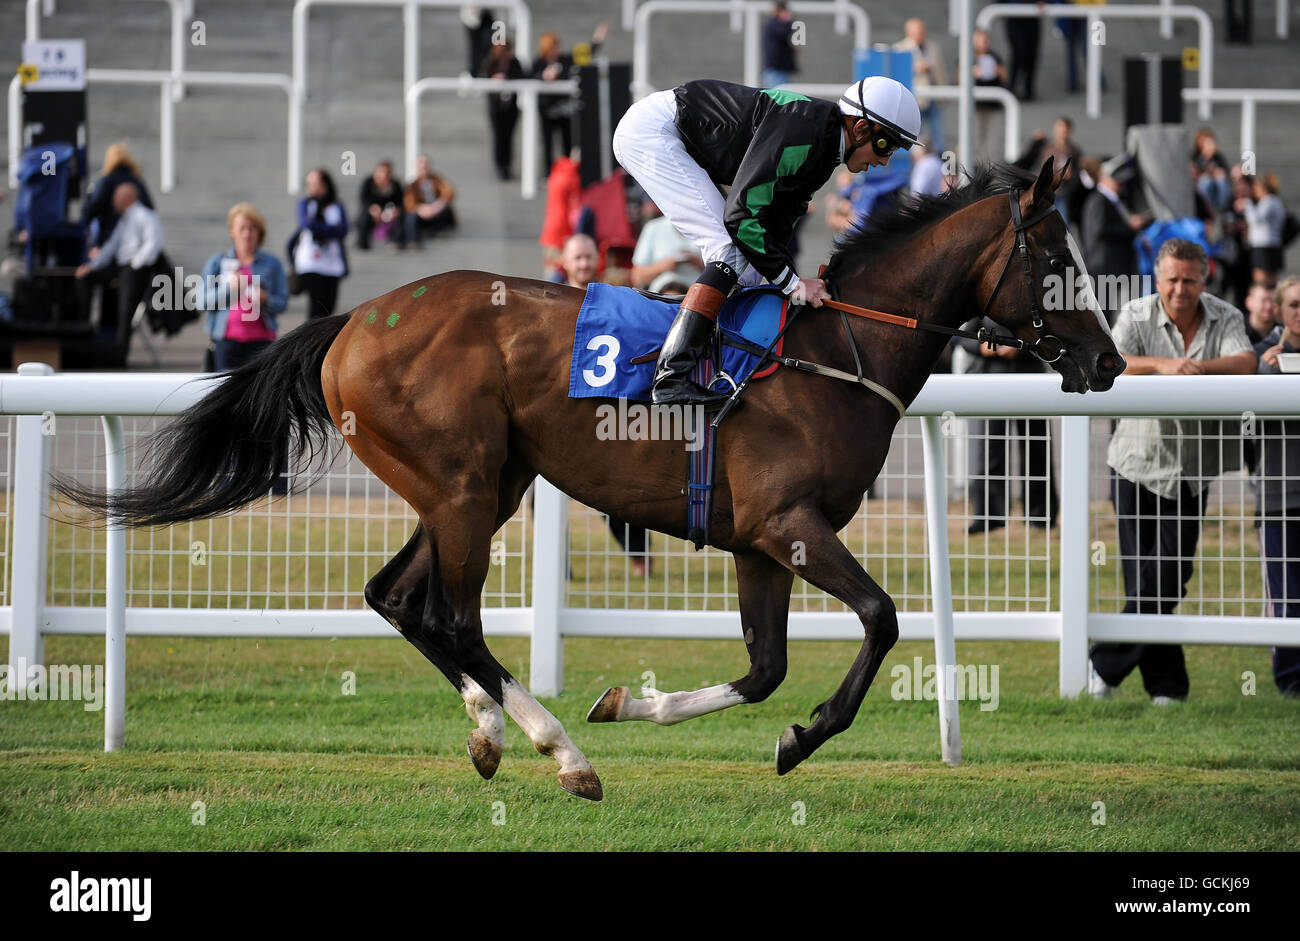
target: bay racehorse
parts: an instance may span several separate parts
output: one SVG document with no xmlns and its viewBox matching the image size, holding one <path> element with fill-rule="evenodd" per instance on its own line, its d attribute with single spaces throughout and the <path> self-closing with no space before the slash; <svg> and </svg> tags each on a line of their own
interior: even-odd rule
<svg viewBox="0 0 1300 941">
<path fill-rule="evenodd" d="M 223 513 L 265 496 L 286 462 L 319 452 L 334 425 L 364 464 L 415 509 L 419 522 L 407 545 L 368 582 L 364 597 L 453 683 L 475 724 L 468 749 L 478 773 L 491 778 L 502 755 L 505 714 L 517 722 L 539 751 L 558 761 L 560 786 L 586 798 L 601 799 L 600 779 L 560 724 L 489 652 L 481 632 L 480 595 L 489 569 L 492 535 L 515 513 L 530 482 L 540 474 L 574 499 L 639 526 L 686 536 L 685 455 L 681 441 L 597 440 L 599 399 L 568 398 L 570 353 L 583 292 L 563 285 L 457 270 L 410 283 L 340 316 L 310 321 L 237 370 L 153 438 L 154 469 L 133 489 L 106 494 L 59 481 L 63 494 L 127 525 L 162 525 Z M 624 687 L 608 690 L 591 710 L 590 721 L 651 720 L 665 725 L 768 697 L 785 678 L 789 597 L 796 574 L 846 604 L 861 620 L 865 638 L 848 674 L 806 727 L 792 724 L 778 740 L 777 771 L 784 774 L 849 725 L 899 631 L 893 602 L 838 538 L 881 468 L 900 413 L 896 405 L 866 387 L 781 368 L 752 389 L 719 430 L 711 543 L 734 554 L 741 626 L 752 664 L 746 676 L 722 685 L 637 699 Z M 980 167 L 967 185 L 937 197 L 914 197 L 844 242 L 831 259 L 826 275 L 840 300 L 956 328 L 981 311 L 1027 344 L 1052 350 L 1064 391 L 1107 390 L 1124 366 L 1097 309 L 1046 310 L 1045 282 L 1079 262 L 1052 202 L 1061 178 L 1049 162 L 1037 177 L 1002 167 Z M 846 371 L 857 369 L 907 404 L 918 394 L 945 346 L 945 336 L 857 318 L 844 330 L 836 313 L 806 307 L 787 332 L 784 354 Z"/>
</svg>

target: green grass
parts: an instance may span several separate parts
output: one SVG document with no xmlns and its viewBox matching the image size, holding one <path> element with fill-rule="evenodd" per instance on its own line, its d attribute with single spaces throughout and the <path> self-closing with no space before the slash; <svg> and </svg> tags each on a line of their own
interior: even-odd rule
<svg viewBox="0 0 1300 941">
<path fill-rule="evenodd" d="M 463 749 L 471 725 L 453 688 L 405 641 L 133 638 L 128 641 L 127 745 L 112 755 L 102 753 L 103 715 L 74 702 L 0 702 L 0 850 L 782 849 L 1293 850 L 1300 840 L 1300 755 L 1294 730 L 1300 703 L 1280 698 L 1272 684 L 1267 649 L 1188 647 L 1191 700 L 1171 709 L 1150 707 L 1136 676 L 1109 702 L 1058 700 L 1056 646 L 1030 643 L 959 644 L 958 662 L 999 665 L 1000 703 L 994 712 L 963 702 L 964 764 L 954 769 L 940 764 L 935 703 L 892 700 L 890 667 L 933 656 L 932 644 L 902 643 L 890 655 L 855 724 L 784 778 L 773 771 L 774 741 L 837 685 L 857 649 L 852 643 L 793 643 L 788 680 L 769 701 L 665 728 L 641 723 L 591 726 L 582 719 L 606 685 L 640 685 L 642 671 L 654 671 L 660 689 L 692 688 L 738 677 L 746 668 L 744 646 L 737 642 L 569 639 L 565 644 L 567 691 L 548 703 L 601 774 L 606 801 L 595 805 L 563 793 L 554 782 L 555 764 L 537 754 L 512 724 L 501 769 L 491 783 L 477 778 Z M 51 636 L 46 653 L 48 663 L 102 663 L 102 640 Z M 493 639 L 492 646 L 509 669 L 526 679 L 528 646 L 521 639 Z M 1243 695 L 1241 674 L 1249 669 L 1259 678 L 1257 695 Z M 356 675 L 356 696 L 341 695 L 344 670 Z M 206 824 L 192 824 L 194 801 L 205 802 Z M 1093 825 L 1097 801 L 1105 803 L 1106 825 Z"/>
</svg>

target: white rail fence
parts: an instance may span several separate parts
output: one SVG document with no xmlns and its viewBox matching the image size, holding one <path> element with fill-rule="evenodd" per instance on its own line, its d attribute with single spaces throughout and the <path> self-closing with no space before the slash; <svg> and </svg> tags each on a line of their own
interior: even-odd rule
<svg viewBox="0 0 1300 941">
<path fill-rule="evenodd" d="M 955 662 L 955 640 L 1035 640 L 1060 644 L 1059 686 L 1062 697 L 1076 697 L 1085 684 L 1089 641 L 1295 645 L 1298 631 L 1294 620 L 1229 614 L 1123 615 L 1092 610 L 1090 587 L 1097 575 L 1090 559 L 1093 539 L 1089 493 L 1096 499 L 1089 416 L 1296 416 L 1300 377 L 1122 377 L 1109 393 L 1067 397 L 1055 376 L 933 377 L 910 411 L 921 419 L 921 434 L 896 433 L 894 451 L 914 454 L 915 437 L 921 437 L 925 472 L 924 551 L 908 545 L 905 514 L 903 544 L 867 549 L 868 566 L 899 602 L 902 638 L 935 641 L 938 670 Z M 51 604 L 52 580 L 46 570 L 50 469 L 52 444 L 78 416 L 103 416 L 105 473 L 94 478 L 113 489 L 128 479 L 123 417 L 176 415 L 212 387 L 194 376 L 173 374 L 47 375 L 48 367 L 28 366 L 0 378 L 0 415 L 15 415 L 11 441 L 12 577 L 7 586 L 10 605 L 0 607 L 0 631 L 10 634 L 10 664 L 43 662 L 43 637 L 60 634 L 106 634 L 106 749 L 120 748 L 124 735 L 126 635 L 299 637 L 397 637 L 391 627 L 368 609 L 330 610 L 288 606 L 275 586 L 216 594 L 193 588 L 162 592 L 163 607 L 128 605 L 128 596 L 152 604 L 158 591 L 137 591 L 127 579 L 128 534 L 117 528 L 92 537 L 91 561 L 73 562 L 69 582 L 93 587 L 63 591 L 69 604 Z M 603 588 L 580 590 L 565 583 L 594 558 L 568 540 L 582 541 L 581 522 L 565 497 L 544 481 L 538 482 L 529 554 L 524 521 L 509 539 L 521 583 L 485 594 L 485 633 L 531 637 L 531 686 L 541 696 L 562 690 L 564 637 L 733 638 L 740 630 L 724 553 L 679 551 L 653 555 L 666 568 L 704 563 L 704 589 L 654 592 Z M 965 556 L 949 550 L 949 501 L 944 472 L 945 439 L 959 416 L 1062 416 L 1059 437 L 1060 494 L 1059 538 L 1031 546 L 1028 526 L 1020 536 L 967 543 Z M 1048 587 L 1021 611 L 1019 597 L 982 594 L 973 599 L 1001 610 L 954 610 L 954 598 L 973 600 L 953 587 L 952 571 L 981 563 L 1013 574 L 1023 564 L 1027 583 L 1031 564 L 1047 569 Z M 797 588 L 789 626 L 792 639 L 861 639 L 857 617 Z M 384 491 L 382 513 L 350 514 L 352 524 L 386 531 L 346 590 L 359 602 L 359 585 L 399 548 L 413 525 L 412 514 Z M 343 478 L 337 490 L 308 500 L 300 521 L 307 527 L 324 522 L 340 503 L 375 500 L 354 474 Z M 134 582 L 143 578 L 139 569 L 191 551 L 184 532 L 179 547 L 148 542 L 130 551 Z M 939 699 L 942 754 L 954 762 L 961 752 L 955 700 Z M 246 553 L 274 560 L 284 551 L 271 546 L 270 519 L 287 520 L 288 514 L 268 508 L 266 545 L 255 543 L 250 523 Z M 918 562 L 928 552 L 929 565 L 918 585 L 889 568 L 891 557 Z M 1051 604 L 1051 553 L 1059 552 L 1059 603 Z M 226 601 L 227 607 L 196 607 L 188 598 Z M 61 568 L 68 564 L 68 550 L 57 546 L 52 557 Z M 314 594 L 298 591 L 293 602 L 313 603 Z M 725 610 L 668 610 L 701 605 Z M 326 532 L 324 553 L 337 557 Z M 918 596 L 929 610 L 910 610 Z M 104 589 L 93 588 L 102 565 Z M 285 595 L 293 580 L 285 566 Z"/>
<path fill-rule="evenodd" d="M 743 14 L 745 26 L 743 83 L 753 86 L 760 85 L 761 63 L 761 18 L 771 12 L 771 4 L 763 0 L 648 0 L 635 10 L 632 91 L 634 98 L 644 97 L 655 90 L 650 80 L 650 30 L 652 16 L 664 13 L 706 15 L 730 14 L 734 17 Z M 799 14 L 831 14 L 839 18 L 847 15 L 852 20 L 855 50 L 869 47 L 870 25 L 868 14 L 858 6 L 832 0 L 792 0 L 789 5 L 791 12 Z"/>
<path fill-rule="evenodd" d="M 1197 99 L 1200 118 L 1209 119 L 1212 113 L 1209 93 L 1213 86 L 1214 36 L 1213 22 L 1205 11 L 1195 6 L 1142 4 L 1130 6 L 1104 5 L 1073 6 L 1057 4 L 1047 5 L 1028 3 L 1019 3 L 987 5 L 977 13 L 975 22 L 978 27 L 989 29 L 995 19 L 1014 18 L 1067 18 L 1086 19 L 1089 37 L 1093 36 L 1095 27 L 1108 21 L 1132 19 L 1159 19 L 1164 22 L 1174 19 L 1192 20 L 1197 24 L 1199 60 L 1197 72 L 1200 95 Z M 1089 118 L 1095 119 L 1101 117 L 1101 59 L 1103 44 L 1090 40 L 1086 45 L 1086 113 Z"/>
</svg>

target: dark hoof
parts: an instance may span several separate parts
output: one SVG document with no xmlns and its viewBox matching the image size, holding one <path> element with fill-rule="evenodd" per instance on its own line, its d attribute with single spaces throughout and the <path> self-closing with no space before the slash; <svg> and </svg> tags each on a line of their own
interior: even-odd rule
<svg viewBox="0 0 1300 941">
<path fill-rule="evenodd" d="M 791 725 L 782 735 L 778 742 L 776 750 L 776 765 L 778 775 L 784 775 L 798 765 L 807 756 L 797 736 L 798 732 L 804 731 L 803 727 L 796 725 Z"/>
<path fill-rule="evenodd" d="M 608 688 L 600 699 L 594 704 L 587 716 L 587 721 L 591 723 L 610 722 L 618 721 L 623 708 L 629 694 L 629 688 L 625 686 Z"/>
<path fill-rule="evenodd" d="M 580 771 L 562 772 L 558 774 L 558 782 L 563 789 L 580 797 L 594 801 L 601 801 L 603 796 L 601 784 L 594 770 L 589 769 Z"/>
<path fill-rule="evenodd" d="M 489 780 L 493 777 L 498 768 L 502 755 L 502 748 L 494 743 L 478 729 L 474 729 L 470 734 L 467 746 L 467 750 L 476 770 L 482 778 Z"/>
</svg>

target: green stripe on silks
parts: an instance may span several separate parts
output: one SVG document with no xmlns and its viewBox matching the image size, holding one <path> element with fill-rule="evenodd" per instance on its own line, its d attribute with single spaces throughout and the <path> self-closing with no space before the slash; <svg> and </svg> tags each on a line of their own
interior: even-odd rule
<svg viewBox="0 0 1300 941">
<path fill-rule="evenodd" d="M 738 238 L 744 244 L 759 253 L 766 253 L 765 231 L 758 219 L 759 212 L 771 203 L 776 185 L 775 181 L 750 187 L 746 194 L 746 207 L 750 216 L 738 227 Z M 811 149 L 811 145 L 798 145 L 784 148 L 778 163 L 777 172 L 778 177 L 793 175 L 803 166 Z"/>
<path fill-rule="evenodd" d="M 810 101 L 811 99 L 804 95 L 781 89 L 762 89 L 762 93 L 768 96 L 778 105 L 783 105 L 793 101 Z"/>
</svg>

